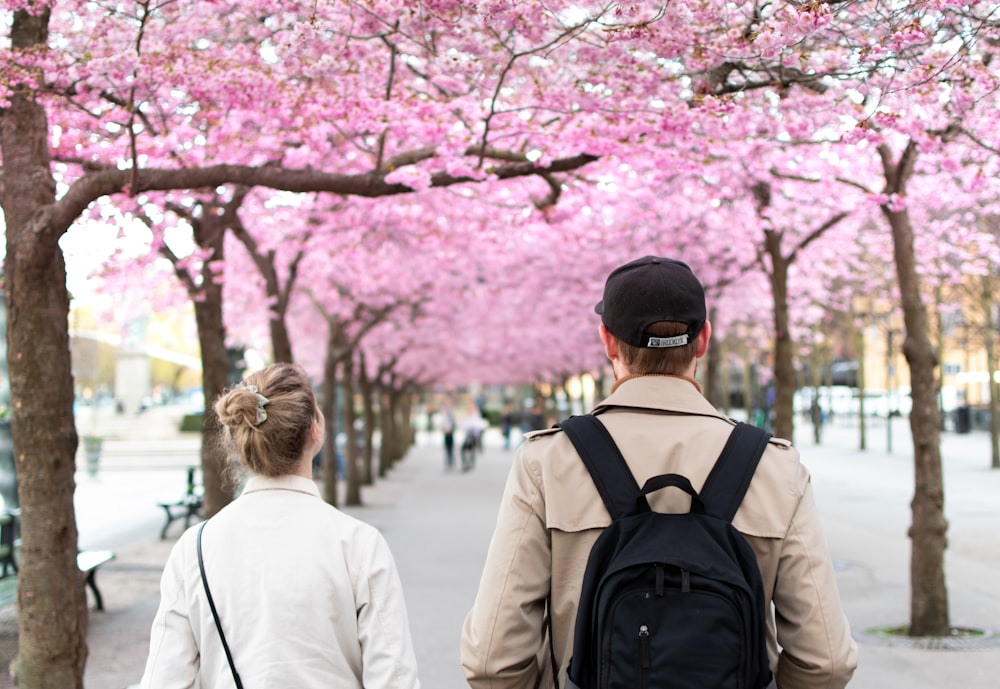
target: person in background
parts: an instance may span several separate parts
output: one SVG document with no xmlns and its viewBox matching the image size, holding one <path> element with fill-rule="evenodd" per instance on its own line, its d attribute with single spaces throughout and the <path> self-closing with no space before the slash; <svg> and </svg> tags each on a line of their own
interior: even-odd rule
<svg viewBox="0 0 1000 689">
<path fill-rule="evenodd" d="M 514 414 L 510 404 L 504 404 L 501 414 L 501 428 L 503 440 L 503 446 L 505 451 L 509 451 L 511 447 L 511 436 L 515 420 Z"/>
<path fill-rule="evenodd" d="M 543 405 L 540 400 L 535 402 L 527 417 L 528 421 L 526 430 L 529 432 L 544 429 L 548 426 Z"/>
<path fill-rule="evenodd" d="M 475 467 L 476 456 L 482 445 L 482 435 L 487 426 L 486 422 L 479 407 L 470 400 L 465 406 L 461 422 L 461 426 L 463 433 L 461 449 L 461 466 L 463 473 L 471 470 Z"/>
<path fill-rule="evenodd" d="M 206 522 L 188 529 L 174 546 L 162 574 L 160 603 L 152 624 L 149 653 L 140 686 L 144 689 L 235 686 L 237 673 L 246 687 L 270 687 L 378 689 L 420 689 L 401 583 L 392 554 L 379 531 L 324 502 L 312 477 L 312 459 L 322 446 L 326 426 L 305 372 L 297 366 L 281 363 L 252 374 L 219 397 L 213 408 L 248 478 L 241 495 Z M 228 661 L 223 637 L 232 656 Z M 210 601 L 218 615 L 217 627 Z"/>
<path fill-rule="evenodd" d="M 439 422 L 442 433 L 445 456 L 445 466 L 446 470 L 450 470 L 454 468 L 455 458 L 454 454 L 456 421 L 454 409 L 450 399 L 445 401 L 440 412 L 440 417 Z"/>
</svg>

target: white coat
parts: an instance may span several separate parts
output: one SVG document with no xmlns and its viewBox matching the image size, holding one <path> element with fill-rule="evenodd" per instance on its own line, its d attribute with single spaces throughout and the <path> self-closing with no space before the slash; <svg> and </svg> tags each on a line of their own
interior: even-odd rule
<svg viewBox="0 0 1000 689">
<path fill-rule="evenodd" d="M 323 501 L 313 480 L 295 476 L 268 478 L 254 476 L 247 481 L 244 493 L 206 523 L 202 541 L 207 580 L 244 688 L 420 689 L 401 584 L 392 555 L 382 535 L 375 528 L 345 514 Z M 152 625 L 149 657 L 141 683 L 142 689 L 208 688 L 235 687 L 201 581 L 197 559 L 197 525 L 184 533 L 172 550 L 162 576 L 160 605 Z"/>
</svg>

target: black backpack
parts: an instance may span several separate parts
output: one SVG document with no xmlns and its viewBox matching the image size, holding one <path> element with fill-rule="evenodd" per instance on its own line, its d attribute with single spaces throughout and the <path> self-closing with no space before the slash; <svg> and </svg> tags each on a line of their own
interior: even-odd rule
<svg viewBox="0 0 1000 689">
<path fill-rule="evenodd" d="M 568 666 L 569 689 L 762 689 L 772 681 L 766 648 L 766 608 L 760 574 L 754 551 L 731 523 L 771 435 L 743 422 L 736 426 L 699 495 L 686 477 L 672 473 L 653 477 L 640 489 L 605 426 L 592 415 L 573 416 L 557 425 L 565 431 L 586 464 L 613 520 L 594 544 L 586 566 L 576 620 L 573 655 Z M 651 512 L 646 495 L 671 485 L 692 495 L 692 510 L 682 515 Z"/>
</svg>

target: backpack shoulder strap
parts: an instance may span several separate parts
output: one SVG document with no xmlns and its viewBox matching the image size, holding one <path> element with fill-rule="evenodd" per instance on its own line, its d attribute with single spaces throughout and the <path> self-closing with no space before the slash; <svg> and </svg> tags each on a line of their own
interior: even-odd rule
<svg viewBox="0 0 1000 689">
<path fill-rule="evenodd" d="M 648 511 L 648 503 L 641 499 L 640 488 L 619 449 L 604 425 L 592 413 L 568 418 L 555 425 L 565 431 L 587 468 L 613 520 L 641 511 Z"/>
<path fill-rule="evenodd" d="M 723 450 L 710 473 L 700 493 L 701 499 L 708 514 L 731 522 L 735 515 L 743 499 L 770 438 L 771 434 L 748 423 L 739 422 L 731 433 Z"/>
</svg>

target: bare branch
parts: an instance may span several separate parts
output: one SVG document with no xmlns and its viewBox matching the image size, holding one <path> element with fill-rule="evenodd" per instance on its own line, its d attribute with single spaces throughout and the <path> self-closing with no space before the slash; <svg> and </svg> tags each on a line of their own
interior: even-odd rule
<svg viewBox="0 0 1000 689">
<path fill-rule="evenodd" d="M 158 248 L 158 252 L 169 262 L 175 275 L 190 295 L 194 295 L 197 291 L 197 285 L 189 270 L 181 266 L 180 259 L 172 249 L 165 243 L 161 243 Z M 136 214 L 137 219 L 152 230 L 155 224 L 147 214 L 140 212 Z"/>
<path fill-rule="evenodd" d="M 846 210 L 835 215 L 813 231 L 799 242 L 797 246 L 790 252 L 787 258 L 789 263 L 795 262 L 798 253 L 820 237 L 827 231 L 839 223 L 850 214 Z"/>
<path fill-rule="evenodd" d="M 536 209 L 543 211 L 548 208 L 553 207 L 557 204 L 562 192 L 562 184 L 553 176 L 547 173 L 539 175 L 550 187 L 550 193 L 541 199 L 533 200 Z"/>
<path fill-rule="evenodd" d="M 354 174 L 338 174 L 306 169 L 288 169 L 272 165 L 259 167 L 224 164 L 198 168 L 176 169 L 141 169 L 135 174 L 134 191 L 153 191 L 211 189 L 228 184 L 263 187 L 293 192 L 326 192 L 348 196 L 375 198 L 415 192 L 412 187 L 399 183 L 386 183 L 384 176 L 372 173 Z M 97 198 L 122 192 L 132 179 L 131 171 L 114 169 L 89 174 L 79 178 L 53 207 L 51 230 L 58 236 L 64 233 L 80 214 Z M 536 175 L 566 172 L 580 168 L 599 159 L 594 155 L 583 153 L 555 160 L 544 166 L 525 160 L 499 165 L 491 170 L 494 177 L 501 180 Z M 467 176 L 456 176 L 442 172 L 431 176 L 431 188 L 441 188 L 480 180 Z"/>
<path fill-rule="evenodd" d="M 961 128 L 961 133 L 963 134 L 979 147 L 987 151 L 996 155 L 1000 155 L 1000 148 L 990 145 L 970 132 L 969 129 Z"/>
<path fill-rule="evenodd" d="M 388 40 L 387 36 L 381 36 L 382 42 L 390 49 L 389 62 L 389 72 L 385 89 L 384 100 L 387 102 L 391 100 L 392 90 L 396 72 L 396 65 L 398 53 L 398 49 L 396 45 Z M 375 165 L 376 171 L 383 172 L 383 160 L 385 152 L 386 140 L 389 129 L 387 125 L 379 135 Z M 398 30 L 398 19 L 395 26 Z"/>
<path fill-rule="evenodd" d="M 875 191 L 866 186 L 863 183 L 844 177 L 839 176 L 834 179 L 839 182 L 858 189 L 865 193 L 874 195 Z"/>
</svg>

